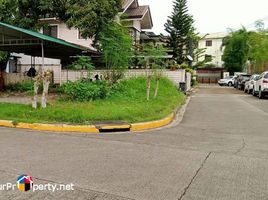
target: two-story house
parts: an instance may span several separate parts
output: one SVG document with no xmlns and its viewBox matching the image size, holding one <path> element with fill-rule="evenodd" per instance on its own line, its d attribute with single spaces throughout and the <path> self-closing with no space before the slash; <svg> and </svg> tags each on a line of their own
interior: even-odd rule
<svg viewBox="0 0 268 200">
<path fill-rule="evenodd" d="M 223 67 L 224 61 L 223 63 L 223 58 L 224 48 L 222 47 L 223 41 L 223 40 L 227 35 L 228 37 L 228 33 L 222 32 L 220 33 L 212 33 L 200 36 L 202 39 L 199 41 L 198 48 L 203 49 L 205 49 L 205 51 L 204 55 L 200 57 L 198 61 L 202 61 L 206 59 L 207 60 L 211 60 L 210 64 L 214 64 L 217 67 Z"/>
<path fill-rule="evenodd" d="M 117 17 L 117 21 L 129 29 L 129 32 L 133 39 L 133 45 L 140 44 L 140 37 L 142 30 L 147 29 L 152 29 L 153 25 L 151 14 L 149 6 L 140 6 L 138 0 L 123 0 L 122 8 Z M 74 28 L 68 28 L 66 24 L 56 18 L 48 16 L 44 16 L 46 17 L 40 19 L 48 24 L 47 28 L 43 28 L 40 32 L 47 35 L 64 40 L 68 42 L 89 48 L 95 50 L 92 45 L 92 39 L 88 38 L 83 38 L 80 33 L 78 29 Z M 36 57 L 36 58 L 29 56 L 21 54 L 12 54 L 12 56 L 16 58 L 16 64 L 12 67 L 11 65 L 7 71 L 7 72 L 11 72 L 15 71 L 24 73 L 22 72 L 28 71 L 31 66 L 34 66 L 38 69 L 39 66 L 41 66 L 42 62 L 41 58 Z M 45 58 L 45 65 L 49 68 L 58 68 L 65 67 L 61 60 Z"/>
</svg>

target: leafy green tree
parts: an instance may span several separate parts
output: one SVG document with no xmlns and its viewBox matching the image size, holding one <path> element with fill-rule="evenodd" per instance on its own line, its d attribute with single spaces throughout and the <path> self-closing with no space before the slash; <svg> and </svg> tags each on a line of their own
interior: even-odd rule
<svg viewBox="0 0 268 200">
<path fill-rule="evenodd" d="M 21 1 L 13 0 L 0 0 L 0 11 L 1 9 L 0 17 L 0 21 L 10 24 L 18 26 L 22 28 L 24 28 L 34 30 L 39 30 L 43 25 L 43 23 L 39 20 L 40 16 L 53 12 L 53 6 L 52 1 L 54 0 L 38 0 L 40 1 L 32 0 L 19 0 Z"/>
<path fill-rule="evenodd" d="M 174 3 L 172 15 L 168 18 L 167 22 L 165 25 L 165 29 L 169 34 L 169 47 L 171 47 L 173 51 L 173 55 L 178 64 L 182 64 L 183 62 L 187 61 L 186 56 L 186 54 L 192 50 L 188 48 L 194 47 L 189 43 L 192 43 L 193 36 L 195 31 L 193 25 L 194 21 L 192 15 L 188 14 L 187 0 L 175 0 Z"/>
<path fill-rule="evenodd" d="M 96 43 L 100 38 L 100 33 L 104 30 L 111 20 L 113 20 L 122 7 L 122 3 L 121 0 L 69 0 L 70 4 L 67 11 L 67 17 L 65 16 L 67 24 L 71 27 L 78 28 L 81 32 L 82 36 L 85 37 L 94 38 Z"/>
<path fill-rule="evenodd" d="M 260 32 L 250 32 L 249 37 L 250 50 L 249 51 L 249 59 L 251 62 L 251 66 L 250 71 L 253 73 L 260 73 L 265 70 L 266 70 L 264 62 L 268 61 L 268 39 L 267 32 L 263 30 Z"/>
<path fill-rule="evenodd" d="M 52 16 L 57 17 L 64 22 L 70 27 L 74 27 L 79 29 L 84 37 L 96 38 L 96 42 L 99 38 L 99 33 L 104 29 L 108 22 L 114 19 L 120 9 L 122 4 L 121 0 L 18 0 L 0 0 L 0 21 L 15 25 L 20 27 L 34 30 L 38 30 L 47 25 L 38 18 L 48 15 Z"/>
<path fill-rule="evenodd" d="M 245 69 L 246 62 L 248 61 L 248 57 L 250 48 L 249 43 L 249 34 L 245 28 L 244 28 L 240 30 L 232 33 L 230 37 L 226 38 L 224 42 L 225 44 L 225 48 L 223 57 L 224 65 L 227 70 L 232 73 L 237 72 L 244 71 Z"/>
<path fill-rule="evenodd" d="M 110 21 L 105 27 L 101 33 L 100 31 L 100 42 L 101 46 L 100 47 L 103 53 L 103 54 L 105 61 L 107 70 L 109 71 L 106 77 L 110 82 L 112 84 L 116 83 L 119 79 L 121 79 L 124 75 L 125 70 L 128 68 L 129 61 L 133 54 L 132 47 L 132 40 L 126 28 L 116 22 L 112 21 Z"/>
</svg>

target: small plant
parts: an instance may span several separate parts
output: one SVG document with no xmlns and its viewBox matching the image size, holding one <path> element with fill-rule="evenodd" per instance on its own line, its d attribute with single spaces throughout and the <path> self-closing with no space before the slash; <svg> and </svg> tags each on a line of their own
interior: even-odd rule
<svg viewBox="0 0 268 200">
<path fill-rule="evenodd" d="M 180 66 L 181 69 L 185 69 L 189 68 L 189 65 L 185 63 L 182 63 Z"/>
<path fill-rule="evenodd" d="M 91 58 L 87 56 L 79 56 L 77 60 L 75 61 L 70 65 L 69 64 L 69 69 L 80 70 L 85 69 L 90 70 L 94 70 L 95 67 L 94 66 L 92 63 Z"/>
<path fill-rule="evenodd" d="M 23 82 L 11 84 L 6 85 L 5 89 L 8 91 L 15 92 L 28 92 L 33 91 L 33 82 L 31 81 L 25 81 Z"/>
<path fill-rule="evenodd" d="M 67 99 L 77 101 L 82 101 L 80 102 L 87 101 L 92 101 L 98 99 L 105 99 L 109 94 L 110 88 L 109 88 L 107 83 L 103 81 L 89 82 L 90 81 L 80 80 L 79 81 L 73 82 L 69 82 L 61 86 L 61 90 L 63 94 L 67 95 Z"/>
<path fill-rule="evenodd" d="M 192 87 L 194 87 L 198 86 L 198 81 L 194 79 L 192 79 L 191 82 Z"/>
</svg>

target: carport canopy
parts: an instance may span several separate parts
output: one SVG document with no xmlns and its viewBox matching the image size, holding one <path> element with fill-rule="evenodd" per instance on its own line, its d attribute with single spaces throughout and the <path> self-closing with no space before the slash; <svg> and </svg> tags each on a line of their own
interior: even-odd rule
<svg viewBox="0 0 268 200">
<path fill-rule="evenodd" d="M 0 23 L 0 50 L 3 51 L 17 53 L 23 53 L 27 55 L 38 57 L 43 57 L 59 59 L 67 59 L 71 56 L 81 55 L 82 53 L 89 54 L 94 54 L 97 52 L 91 49 L 67 42 L 67 41 L 56 38 L 49 36 L 33 31 L 21 28 L 1 22 Z"/>
</svg>

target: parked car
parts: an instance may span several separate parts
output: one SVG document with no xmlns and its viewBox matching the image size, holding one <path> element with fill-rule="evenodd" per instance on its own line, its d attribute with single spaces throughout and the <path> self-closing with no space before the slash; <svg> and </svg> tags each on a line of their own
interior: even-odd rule
<svg viewBox="0 0 268 200">
<path fill-rule="evenodd" d="M 238 86 L 238 81 L 237 83 L 238 79 L 238 76 L 241 75 L 245 74 L 247 73 L 237 72 L 236 72 L 234 76 L 234 85 L 233 83 L 234 88 L 237 88 Z"/>
<path fill-rule="evenodd" d="M 248 80 L 245 84 L 244 92 L 250 94 L 253 92 L 254 85 L 256 84 L 256 81 L 260 75 L 259 74 L 255 74 L 251 76 L 249 82 Z"/>
<path fill-rule="evenodd" d="M 260 75 L 256 81 L 255 87 L 254 87 L 253 91 L 253 95 L 256 95 L 257 94 L 260 99 L 264 97 L 264 96 L 268 94 L 268 71 L 267 71 L 265 72 L 264 72 Z"/>
<path fill-rule="evenodd" d="M 237 88 L 241 90 L 244 90 L 245 86 L 245 83 L 250 79 L 251 75 L 247 74 L 242 74 L 238 76 L 237 81 Z"/>
<path fill-rule="evenodd" d="M 233 87 L 236 88 L 237 88 L 237 82 L 238 76 L 234 76 L 234 82 Z"/>
<path fill-rule="evenodd" d="M 222 86 L 229 86 L 230 87 L 234 85 L 234 76 L 230 76 L 223 79 L 220 79 L 218 82 L 219 85 Z"/>
</svg>

